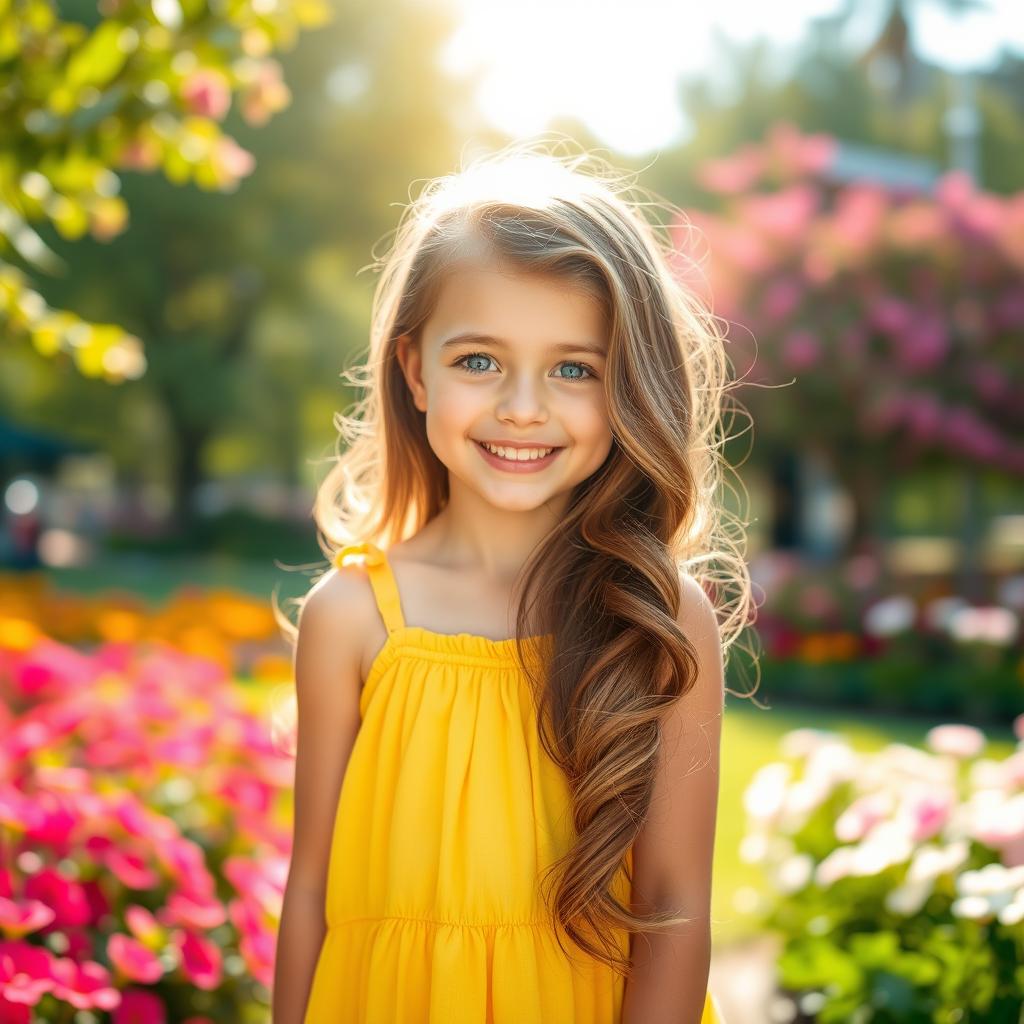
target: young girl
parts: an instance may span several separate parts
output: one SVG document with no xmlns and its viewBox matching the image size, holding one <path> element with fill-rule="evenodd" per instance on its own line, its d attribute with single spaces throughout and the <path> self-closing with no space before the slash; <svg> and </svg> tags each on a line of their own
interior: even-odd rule
<svg viewBox="0 0 1024 1024">
<path fill-rule="evenodd" d="M 320 489 L 314 514 L 333 565 L 302 602 L 295 656 L 297 718 L 294 845 L 280 923 L 273 1000 L 273 1024 L 607 1024 L 712 1024 L 721 1020 L 708 989 L 711 891 L 725 650 L 746 613 L 750 580 L 715 495 L 722 465 L 715 440 L 724 388 L 724 339 L 670 269 L 669 250 L 613 175 L 595 164 L 518 145 L 429 184 L 403 215 L 375 297 L 368 377 L 368 395 L 340 425 L 349 445 Z M 739 594 L 723 620 L 693 570 L 713 557 Z"/>
</svg>

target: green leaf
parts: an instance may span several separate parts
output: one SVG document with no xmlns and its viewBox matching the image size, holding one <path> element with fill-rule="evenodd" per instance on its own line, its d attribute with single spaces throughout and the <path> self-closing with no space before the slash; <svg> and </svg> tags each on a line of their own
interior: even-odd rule
<svg viewBox="0 0 1024 1024">
<path fill-rule="evenodd" d="M 105 85 L 119 73 L 138 37 L 135 31 L 116 21 L 102 23 L 69 60 L 66 71 L 66 84 L 75 89 L 88 85 Z"/>
<path fill-rule="evenodd" d="M 836 948 L 827 940 L 815 939 L 800 942 L 783 952 L 778 961 L 778 969 L 782 983 L 791 989 L 806 989 L 830 987 L 839 992 L 850 993 L 862 988 L 864 983 L 863 973 L 853 957 Z"/>
</svg>

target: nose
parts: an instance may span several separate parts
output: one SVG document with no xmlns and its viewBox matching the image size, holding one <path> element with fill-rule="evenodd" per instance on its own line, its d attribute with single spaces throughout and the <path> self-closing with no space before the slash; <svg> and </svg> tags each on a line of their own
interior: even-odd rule
<svg viewBox="0 0 1024 1024">
<path fill-rule="evenodd" d="M 542 389 L 531 380 L 528 374 L 509 374 L 506 380 L 506 385 L 502 392 L 496 412 L 498 419 L 505 423 L 528 424 L 547 422 L 548 414 L 542 394 Z"/>
</svg>

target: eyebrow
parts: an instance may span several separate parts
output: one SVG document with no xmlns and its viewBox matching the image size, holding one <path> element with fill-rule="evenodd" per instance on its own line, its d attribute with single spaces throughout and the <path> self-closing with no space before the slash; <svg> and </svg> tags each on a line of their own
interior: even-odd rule
<svg viewBox="0 0 1024 1024">
<path fill-rule="evenodd" d="M 441 350 L 461 344 L 470 343 L 488 344 L 501 348 L 509 348 L 513 345 L 505 339 L 472 331 L 459 333 L 445 340 L 440 346 Z M 600 356 L 606 356 L 606 350 L 601 346 L 586 342 L 560 342 L 551 346 L 555 351 L 564 352 L 585 352 Z"/>
</svg>

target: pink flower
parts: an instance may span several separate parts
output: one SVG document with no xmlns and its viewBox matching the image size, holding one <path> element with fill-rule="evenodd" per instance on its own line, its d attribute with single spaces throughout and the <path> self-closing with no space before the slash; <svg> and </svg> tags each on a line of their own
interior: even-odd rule
<svg viewBox="0 0 1024 1024">
<path fill-rule="evenodd" d="M 821 345 L 816 335 L 807 329 L 799 329 L 789 333 L 784 340 L 782 348 L 782 362 L 788 368 L 799 371 L 811 368 L 819 363 L 821 356 Z"/>
<path fill-rule="evenodd" d="M 941 203 L 948 208 L 958 210 L 964 208 L 974 194 L 974 185 L 971 177 L 967 172 L 960 170 L 952 170 L 941 176 L 934 189 L 934 193 Z"/>
<path fill-rule="evenodd" d="M 167 1019 L 165 1005 L 158 995 L 152 992 L 137 988 L 128 988 L 122 994 L 123 998 L 120 1005 L 112 1014 L 112 1024 L 165 1024 Z"/>
<path fill-rule="evenodd" d="M 18 938 L 44 927 L 54 920 L 55 915 L 52 909 L 39 900 L 31 899 L 17 901 L 4 897 L 0 897 L 0 929 L 8 936 Z"/>
<path fill-rule="evenodd" d="M 1003 765 L 1007 788 L 1024 788 L 1024 749 L 1021 749 L 1006 759 Z"/>
<path fill-rule="evenodd" d="M 164 931 L 162 927 L 150 911 L 142 906 L 131 904 L 124 911 L 125 922 L 132 933 L 150 948 L 158 948 L 163 940 Z"/>
<path fill-rule="evenodd" d="M 54 957 L 43 947 L 18 940 L 12 941 L 0 941 L 0 1021 L 21 1019 L 16 1015 L 5 1017 L 8 1005 L 28 1008 L 36 1005 L 44 993 L 53 989 L 52 972 Z"/>
<path fill-rule="evenodd" d="M 904 407 L 904 416 L 906 425 L 912 437 L 919 441 L 932 441 L 939 435 L 942 425 L 942 407 L 936 399 L 929 394 L 917 394 L 907 396 Z"/>
<path fill-rule="evenodd" d="M 969 376 L 974 390 L 985 403 L 995 403 L 1005 400 L 1009 400 L 1013 394 L 1013 387 L 1009 382 L 1002 368 L 990 364 L 980 363 L 969 369 Z"/>
<path fill-rule="evenodd" d="M 204 899 L 191 897 L 174 892 L 168 899 L 161 916 L 167 923 L 181 924 L 198 929 L 208 930 L 217 927 L 226 920 L 226 913 L 223 904 L 215 897 Z"/>
<path fill-rule="evenodd" d="M 213 942 L 187 930 L 177 930 L 173 935 L 173 940 L 180 951 L 182 968 L 187 978 L 199 988 L 206 990 L 214 989 L 220 984 L 222 976 L 222 955 L 219 947 Z"/>
<path fill-rule="evenodd" d="M 925 742 L 934 752 L 964 759 L 975 757 L 983 750 L 986 742 L 985 734 L 975 727 L 962 724 L 947 724 L 934 727 L 926 735 Z"/>
<path fill-rule="evenodd" d="M 233 139 L 225 136 L 218 140 L 213 153 L 213 161 L 219 177 L 227 184 L 235 183 L 238 179 L 249 175 L 255 167 L 255 159 L 253 154 L 239 146 Z"/>
<path fill-rule="evenodd" d="M 147 171 L 155 169 L 160 164 L 161 148 L 156 139 L 138 138 L 127 143 L 120 152 L 117 162 L 120 167 L 133 170 Z"/>
<path fill-rule="evenodd" d="M 818 174 L 828 168 L 837 148 L 836 139 L 826 134 L 803 134 L 795 124 L 787 121 L 773 123 L 768 135 L 767 147 L 772 165 L 786 175 Z"/>
<path fill-rule="evenodd" d="M 817 188 L 805 183 L 797 183 L 775 193 L 757 194 L 747 197 L 740 202 L 738 213 L 740 223 L 746 229 L 754 228 L 774 238 L 793 241 L 804 237 L 810 223 L 820 204 L 820 194 Z"/>
<path fill-rule="evenodd" d="M 244 91 L 241 97 L 241 110 L 243 117 L 249 124 L 260 125 L 264 124 L 272 114 L 286 107 L 291 100 L 290 88 L 283 82 L 281 65 L 275 60 L 267 59 L 260 62 L 253 81 Z"/>
<path fill-rule="evenodd" d="M 942 320 L 933 314 L 929 316 L 919 314 L 917 318 L 901 332 L 899 339 L 898 356 L 901 364 L 907 369 L 915 373 L 934 368 L 944 360 L 949 352 L 950 342 L 949 334 Z"/>
<path fill-rule="evenodd" d="M 143 855 L 127 847 L 122 849 L 114 848 L 108 850 L 104 859 L 109 870 L 126 888 L 144 891 L 154 888 L 160 879 L 160 875 L 147 864 Z"/>
<path fill-rule="evenodd" d="M 26 897 L 40 901 L 50 907 L 54 913 L 53 926 L 58 927 L 89 924 L 92 919 L 91 908 L 85 891 L 82 885 L 73 879 L 66 877 L 59 868 L 46 866 L 26 879 L 24 889 Z"/>
<path fill-rule="evenodd" d="M 930 202 L 913 201 L 897 208 L 889 215 L 887 227 L 890 240 L 896 247 L 907 250 L 920 250 L 937 243 L 945 236 L 942 213 Z"/>
<path fill-rule="evenodd" d="M 965 407 L 954 407 L 949 410 L 944 423 L 944 433 L 946 441 L 955 451 L 987 461 L 994 461 L 1002 452 L 1004 447 L 998 435 L 970 409 Z"/>
<path fill-rule="evenodd" d="M 229 80 L 223 72 L 213 68 L 200 68 L 187 77 L 181 86 L 181 96 L 189 111 L 200 116 L 209 117 L 219 121 L 226 115 L 231 103 L 231 93 Z"/>
<path fill-rule="evenodd" d="M 803 289 L 799 281 L 791 276 L 772 281 L 767 288 L 762 303 L 762 310 L 766 318 L 771 322 L 776 323 L 788 317 L 798 306 L 804 294 Z"/>
<path fill-rule="evenodd" d="M 992 312 L 993 322 L 996 329 L 1010 329 L 1016 327 L 1024 326 L 1024 287 L 1017 287 L 1009 288 L 995 300 Z"/>
<path fill-rule="evenodd" d="M 934 836 L 941 831 L 949 817 L 953 802 L 949 794 L 922 792 L 909 800 L 907 809 L 912 823 L 912 836 L 915 842 L 921 842 Z"/>
<path fill-rule="evenodd" d="M 840 192 L 838 197 L 832 226 L 840 246 L 859 256 L 866 254 L 877 242 L 888 207 L 888 196 L 882 188 L 873 184 L 862 183 L 852 185 Z"/>
<path fill-rule="evenodd" d="M 869 310 L 869 319 L 877 328 L 890 335 L 900 335 L 910 326 L 914 318 L 914 311 L 908 303 L 888 295 L 877 300 Z"/>
<path fill-rule="evenodd" d="M 262 816 L 268 812 L 274 798 L 274 789 L 250 770 L 235 766 L 224 769 L 223 780 L 217 789 L 219 795 L 240 810 Z"/>
<path fill-rule="evenodd" d="M 192 840 L 180 836 L 171 841 L 161 843 L 155 850 L 156 855 L 162 863 L 188 892 L 206 898 L 212 898 L 215 894 L 215 883 L 205 864 L 205 854 L 202 848 Z"/>
<path fill-rule="evenodd" d="M 265 915 L 254 899 L 245 898 L 232 900 L 229 905 L 230 918 L 240 935 L 239 950 L 250 974 L 263 984 L 271 987 L 272 983 L 275 956 L 276 936 L 274 929 L 267 926 Z M 275 909 L 275 918 L 279 917 L 279 909 Z"/>
<path fill-rule="evenodd" d="M 724 158 L 706 160 L 698 168 L 695 175 L 699 183 L 708 190 L 716 193 L 735 195 L 746 191 L 758 181 L 763 170 L 765 161 L 760 149 L 752 144 L 748 144 L 741 147 L 734 155 Z"/>
<path fill-rule="evenodd" d="M 146 983 L 155 983 L 163 976 L 164 968 L 158 957 L 137 940 L 120 933 L 114 933 L 107 940 L 107 951 L 111 962 L 126 978 Z"/>
<path fill-rule="evenodd" d="M 836 820 L 835 830 L 836 838 L 845 843 L 858 842 L 866 836 L 877 823 L 885 819 L 892 810 L 889 795 L 882 792 L 862 795 L 849 805 Z"/>
<path fill-rule="evenodd" d="M 67 957 L 56 958 L 51 969 L 54 982 L 53 994 L 59 999 L 70 1004 L 77 1009 L 88 1010 L 96 1009 L 109 1011 L 118 1006 L 121 1000 L 121 994 L 112 984 L 110 973 L 103 965 L 93 961 L 78 963 Z"/>
</svg>

